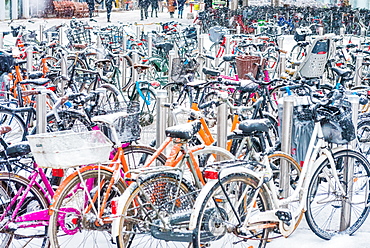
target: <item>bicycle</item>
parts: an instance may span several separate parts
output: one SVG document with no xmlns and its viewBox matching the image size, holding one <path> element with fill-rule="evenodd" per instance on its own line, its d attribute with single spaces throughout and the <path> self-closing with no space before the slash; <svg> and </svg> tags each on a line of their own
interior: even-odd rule
<svg viewBox="0 0 370 248">
<path fill-rule="evenodd" d="M 248 247 L 252 245 L 258 247 L 265 247 L 270 240 L 279 236 L 288 237 L 297 227 L 304 213 L 309 226 L 316 235 L 324 239 L 329 239 L 338 234 L 352 234 L 358 230 L 368 215 L 370 210 L 368 205 L 369 199 L 367 192 L 369 188 L 370 164 L 362 154 L 350 148 L 342 146 L 355 138 L 354 129 L 345 112 L 339 111 L 340 118 L 347 120 L 347 129 L 352 130 L 348 134 L 342 136 L 339 129 L 334 130 L 329 127 L 328 113 L 332 114 L 345 106 L 343 99 L 337 95 L 324 102 L 316 102 L 314 110 L 315 116 L 315 126 L 306 155 L 303 168 L 295 186 L 278 189 L 273 178 L 273 170 L 269 163 L 266 155 L 262 156 L 261 161 L 256 163 L 244 161 L 232 162 L 227 166 L 214 165 L 211 169 L 213 179 L 201 191 L 194 206 L 189 227 L 193 232 L 193 247 L 199 247 L 203 245 L 219 247 L 223 244 L 236 247 Z M 341 211 L 349 211 L 345 218 L 341 218 Z M 331 147 L 328 143 L 342 145 L 335 148 Z M 285 197 L 280 197 L 281 190 L 285 191 Z M 330 136 L 327 127 L 332 132 Z M 339 105 L 332 105 L 339 102 Z"/>
<path fill-rule="evenodd" d="M 119 247 L 135 246 L 141 247 L 141 238 L 148 239 L 150 244 L 160 246 L 165 244 L 176 245 L 176 241 L 184 241 L 189 240 L 189 236 L 183 237 L 183 219 L 174 224 L 170 219 L 175 212 L 189 210 L 193 203 L 197 192 L 205 183 L 200 166 L 204 165 L 202 159 L 205 154 L 209 160 L 215 161 L 212 154 L 218 155 L 218 159 L 232 159 L 234 156 L 222 148 L 202 145 L 190 147 L 188 143 L 192 138 L 200 129 L 200 121 L 193 122 L 177 125 L 166 129 L 167 138 L 156 151 L 161 153 L 170 143 L 174 143 L 164 166 L 160 167 L 153 167 L 148 164 L 144 165 L 143 169 L 128 171 L 125 175 L 125 180 L 133 181 L 122 196 L 118 200 L 117 214 L 112 224 L 112 231 L 113 237 L 117 237 L 117 243 Z M 150 238 L 150 232 L 155 232 L 156 240 Z M 170 230 L 179 230 L 171 235 Z M 164 230 L 160 227 L 163 226 Z"/>
</svg>

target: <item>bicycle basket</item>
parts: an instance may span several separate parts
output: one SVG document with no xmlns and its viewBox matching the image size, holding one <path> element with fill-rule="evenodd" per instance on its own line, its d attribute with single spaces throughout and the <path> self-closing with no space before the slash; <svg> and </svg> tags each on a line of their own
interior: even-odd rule
<svg viewBox="0 0 370 248">
<path fill-rule="evenodd" d="M 327 107 L 323 108 L 317 109 L 317 113 L 320 117 L 320 122 L 322 127 L 323 135 L 326 142 L 337 144 L 345 144 L 355 139 L 356 135 L 355 133 L 355 129 L 354 125 L 352 121 L 352 116 L 351 111 L 347 110 L 342 107 Z"/>
<path fill-rule="evenodd" d="M 258 65 L 261 63 L 262 64 L 264 64 L 264 58 L 261 62 L 261 57 L 257 56 L 245 55 L 241 55 L 236 57 L 236 63 L 237 71 L 239 79 L 247 79 L 247 76 L 246 78 L 245 74 L 252 73 L 253 76 L 256 77 L 258 69 Z"/>
<path fill-rule="evenodd" d="M 2 50 L 0 50 L 0 74 L 4 73 L 5 72 L 11 72 L 11 69 L 14 64 L 14 59 L 12 55 L 12 54 L 9 53 Z"/>
<path fill-rule="evenodd" d="M 218 26 L 214 26 L 209 29 L 209 38 L 212 42 L 216 43 L 220 43 L 223 39 L 224 37 L 228 32 L 226 28 L 224 27 Z"/>
<path fill-rule="evenodd" d="M 138 102 L 129 102 L 127 103 L 120 103 L 119 106 L 121 107 L 117 107 L 113 110 L 106 112 L 109 114 L 119 112 L 126 112 L 128 115 L 124 117 L 121 117 L 115 121 L 113 125 L 118 136 L 119 141 L 123 143 L 134 141 L 140 139 L 141 129 L 139 122 L 140 120 L 140 106 Z M 99 124 L 99 127 L 107 137 L 112 138 L 112 132 L 109 127 L 104 124 Z"/>
<path fill-rule="evenodd" d="M 191 76 L 189 80 L 192 81 L 194 77 L 194 75 L 199 65 L 196 60 L 192 59 L 180 58 L 174 58 L 172 61 L 171 79 L 175 82 L 184 83 L 185 81 L 185 76 L 191 74 Z"/>
<path fill-rule="evenodd" d="M 30 146 L 32 154 L 39 167 L 59 169 L 64 169 L 79 166 L 81 165 L 94 164 L 108 161 L 109 155 L 112 148 L 112 143 L 100 130 L 93 130 L 95 131 L 81 132 L 77 133 L 70 131 L 53 132 L 27 136 Z"/>
</svg>

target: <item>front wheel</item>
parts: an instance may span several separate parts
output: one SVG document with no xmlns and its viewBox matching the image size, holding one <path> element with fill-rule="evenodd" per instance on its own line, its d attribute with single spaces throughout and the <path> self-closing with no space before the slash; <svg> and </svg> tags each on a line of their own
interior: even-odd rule
<svg viewBox="0 0 370 248">
<path fill-rule="evenodd" d="M 179 217 L 183 213 L 192 209 L 197 193 L 193 186 L 183 178 L 180 182 L 180 176 L 167 172 L 162 172 L 153 174 L 140 182 L 140 187 L 135 183 L 131 184 L 120 199 L 120 203 L 124 202 L 118 231 L 117 244 L 119 248 L 129 247 L 133 248 L 152 247 L 171 247 L 175 248 L 182 247 L 189 247 L 189 242 L 180 242 L 174 241 L 172 237 L 178 232 L 187 233 L 187 225 L 186 214 L 183 220 L 171 217 L 177 214 Z M 161 228 L 165 222 L 167 228 Z"/>
<path fill-rule="evenodd" d="M 113 176 L 112 172 L 101 167 L 101 170 L 96 169 L 86 170 L 78 174 L 76 173 L 70 175 L 62 184 L 55 193 L 54 198 L 54 204 L 49 208 L 54 211 L 50 217 L 49 226 L 49 232 L 50 242 L 53 247 L 116 247 L 112 242 L 112 238 L 110 234 L 111 227 L 112 199 L 119 196 L 124 192 L 126 187 L 123 181 L 119 180 L 111 186 L 108 186 Z M 103 197 L 109 193 L 106 203 L 104 205 Z"/>
<path fill-rule="evenodd" d="M 370 172 L 369 163 L 363 155 L 353 150 L 343 150 L 333 154 L 335 165 L 334 169 L 327 158 L 321 163 L 313 175 L 308 189 L 307 202 L 307 210 L 305 214 L 306 219 L 309 226 L 314 233 L 321 238 L 328 240 L 337 234 L 344 234 L 351 235 L 359 229 L 366 219 L 369 213 L 369 204 L 370 200 L 369 191 L 369 182 Z M 344 189 L 345 194 L 341 193 L 340 189 Z"/>
<path fill-rule="evenodd" d="M 198 215 L 196 228 L 193 231 L 193 244 L 194 248 L 207 247 L 225 247 L 240 248 L 257 247 L 262 248 L 267 245 L 270 228 L 258 228 L 264 224 L 261 223 L 248 231 L 242 231 L 240 227 L 247 216 L 251 216 L 270 209 L 269 199 L 265 191 L 258 190 L 257 194 L 256 201 L 252 199 L 256 191 L 258 183 L 258 179 L 242 173 L 234 173 L 224 177 L 210 189 L 204 199 Z"/>
</svg>

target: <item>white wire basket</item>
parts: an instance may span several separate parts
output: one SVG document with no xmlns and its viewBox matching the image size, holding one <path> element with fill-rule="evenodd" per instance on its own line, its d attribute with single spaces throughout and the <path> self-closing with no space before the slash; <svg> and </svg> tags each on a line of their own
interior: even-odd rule
<svg viewBox="0 0 370 248">
<path fill-rule="evenodd" d="M 84 165 L 100 163 L 108 161 L 110 152 L 112 148 L 112 143 L 100 130 L 93 130 L 95 131 L 80 132 L 78 133 L 70 131 L 53 132 L 27 136 L 30 145 L 31 151 L 38 166 L 43 168 L 64 169 Z"/>
</svg>

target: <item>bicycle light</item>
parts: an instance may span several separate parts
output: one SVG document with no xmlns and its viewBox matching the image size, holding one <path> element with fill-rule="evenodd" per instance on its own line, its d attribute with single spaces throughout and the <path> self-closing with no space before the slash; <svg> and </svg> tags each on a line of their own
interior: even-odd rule
<svg viewBox="0 0 370 248">
<path fill-rule="evenodd" d="M 211 168 L 209 168 L 203 171 L 203 177 L 207 179 L 218 179 L 218 171 L 215 170 Z"/>
</svg>

